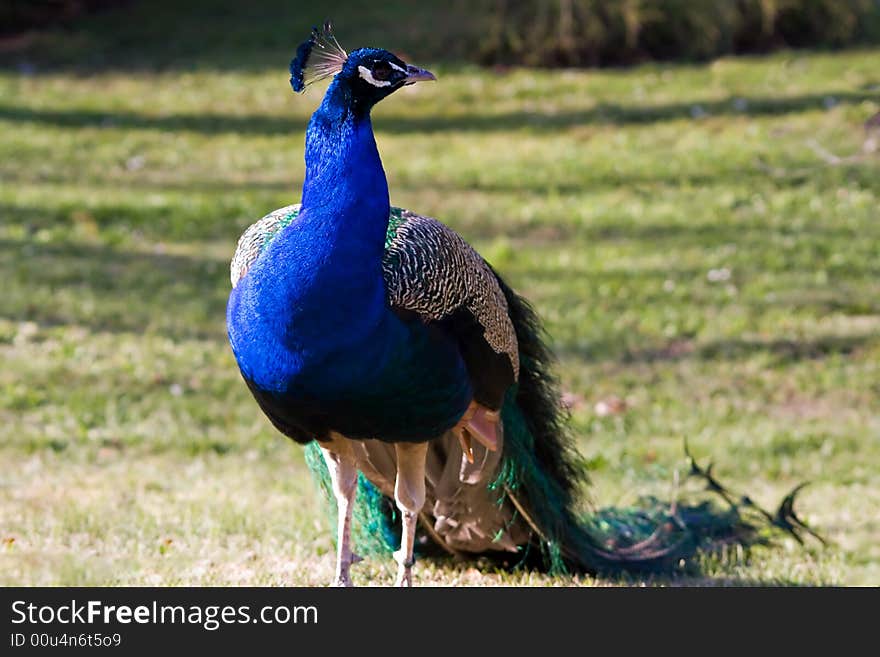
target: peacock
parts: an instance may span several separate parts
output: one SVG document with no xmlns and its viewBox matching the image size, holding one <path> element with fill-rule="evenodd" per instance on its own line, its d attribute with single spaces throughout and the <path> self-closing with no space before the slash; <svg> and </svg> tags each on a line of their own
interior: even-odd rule
<svg viewBox="0 0 880 657">
<path fill-rule="evenodd" d="M 397 565 L 396 585 L 411 586 L 416 544 L 423 553 L 433 547 L 458 558 L 483 557 L 546 568 L 554 572 L 645 570 L 665 569 L 691 555 L 708 538 L 751 540 L 761 532 L 743 511 L 743 501 L 730 498 L 726 510 L 707 503 L 670 505 L 649 500 L 640 509 L 598 511 L 583 517 L 580 498 L 588 473 L 575 447 L 541 322 L 532 307 L 457 233 L 438 220 L 390 205 L 389 189 L 372 128 L 371 108 L 405 86 L 437 77 L 381 48 L 361 48 L 348 53 L 340 46 L 328 22 L 298 47 L 290 68 L 292 89 L 300 93 L 317 80 L 333 77 L 305 134 L 305 175 L 300 203 L 275 210 L 249 227 L 240 239 L 231 264 L 232 289 L 227 306 L 228 337 L 243 379 L 262 411 L 281 433 L 306 446 L 306 461 L 336 506 L 335 586 L 351 586 L 351 565 L 361 559 L 354 549 L 392 552 Z M 770 523 L 801 527 L 791 508 L 792 495 L 783 513 L 765 514 Z M 717 480 L 693 461 L 693 470 L 726 496 Z"/>
</svg>

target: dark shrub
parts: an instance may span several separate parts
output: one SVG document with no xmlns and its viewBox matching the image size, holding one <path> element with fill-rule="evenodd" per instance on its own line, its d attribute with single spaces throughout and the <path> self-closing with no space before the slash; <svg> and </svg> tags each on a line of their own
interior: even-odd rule
<svg viewBox="0 0 880 657">
<path fill-rule="evenodd" d="M 485 0 L 484 7 L 488 14 L 488 35 L 479 53 L 484 62 L 535 65 L 582 65 L 623 64 L 646 59 L 676 59 L 699 60 L 735 53 L 760 52 L 780 47 L 835 48 L 853 44 L 880 41 L 880 0 Z"/>
</svg>

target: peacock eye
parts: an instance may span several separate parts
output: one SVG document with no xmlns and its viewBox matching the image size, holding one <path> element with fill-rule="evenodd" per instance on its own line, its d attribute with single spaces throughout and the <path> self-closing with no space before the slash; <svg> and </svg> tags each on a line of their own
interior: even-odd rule
<svg viewBox="0 0 880 657">
<path fill-rule="evenodd" d="M 379 81 L 388 81 L 392 73 L 392 68 L 388 62 L 384 61 L 377 61 L 372 68 L 372 74 L 374 78 Z"/>
</svg>

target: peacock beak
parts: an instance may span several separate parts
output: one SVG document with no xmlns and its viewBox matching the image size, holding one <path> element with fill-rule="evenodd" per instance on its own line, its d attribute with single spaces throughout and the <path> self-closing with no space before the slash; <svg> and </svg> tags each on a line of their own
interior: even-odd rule
<svg viewBox="0 0 880 657">
<path fill-rule="evenodd" d="M 436 76 L 428 70 L 417 67 L 408 64 L 407 69 L 407 75 L 404 82 L 405 85 L 410 85 L 420 81 L 436 81 Z"/>
</svg>

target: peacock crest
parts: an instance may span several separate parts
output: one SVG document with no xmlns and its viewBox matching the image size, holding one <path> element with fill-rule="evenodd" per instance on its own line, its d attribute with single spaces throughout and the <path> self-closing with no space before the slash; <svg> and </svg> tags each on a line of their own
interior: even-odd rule
<svg viewBox="0 0 880 657">
<path fill-rule="evenodd" d="M 341 71 L 349 54 L 341 47 L 333 33 L 331 22 L 326 20 L 321 29 L 314 27 L 309 39 L 301 44 L 297 49 L 296 55 L 290 64 L 291 84 L 294 91 L 302 92 L 313 83 L 332 76 Z"/>
</svg>

